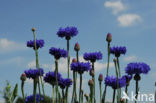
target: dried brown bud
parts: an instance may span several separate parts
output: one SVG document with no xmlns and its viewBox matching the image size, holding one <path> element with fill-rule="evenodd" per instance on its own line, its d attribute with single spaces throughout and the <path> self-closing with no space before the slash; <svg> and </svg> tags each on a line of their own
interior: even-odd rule
<svg viewBox="0 0 156 103">
<path fill-rule="evenodd" d="M 78 63 L 77 62 L 76 58 L 73 58 L 72 62 L 74 63 Z"/>
</svg>

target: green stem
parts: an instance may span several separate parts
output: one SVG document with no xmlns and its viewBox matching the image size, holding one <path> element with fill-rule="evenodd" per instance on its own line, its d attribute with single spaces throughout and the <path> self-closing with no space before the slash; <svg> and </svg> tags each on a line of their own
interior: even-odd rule
<svg viewBox="0 0 156 103">
<path fill-rule="evenodd" d="M 93 88 L 94 87 L 90 86 L 90 102 L 88 103 L 93 103 Z"/>
<path fill-rule="evenodd" d="M 112 103 L 116 102 L 115 101 L 115 97 L 116 91 L 114 88 L 113 93 L 113 98 Z"/>
<path fill-rule="evenodd" d="M 52 92 L 53 90 L 52 97 L 52 103 L 55 103 L 55 89 L 53 84 L 52 89 L 53 89 Z"/>
<path fill-rule="evenodd" d="M 137 103 L 138 91 L 138 80 L 136 80 L 136 98 L 135 96 L 136 100 L 135 103 Z"/>
<path fill-rule="evenodd" d="M 25 103 L 25 99 L 24 90 L 24 82 L 23 80 L 21 84 L 21 88 L 23 99 L 23 103 Z"/>
<path fill-rule="evenodd" d="M 118 56 L 117 58 L 117 62 L 119 74 L 119 77 L 121 77 L 120 67 L 119 58 Z"/>
<path fill-rule="evenodd" d="M 34 103 L 36 103 L 36 91 L 37 83 L 35 79 L 34 78 L 34 84 L 33 82 L 34 86 L 33 90 L 35 91 L 33 91 L 34 99 Z"/>
<path fill-rule="evenodd" d="M 35 56 L 36 55 L 36 68 L 38 68 L 39 69 L 40 74 L 42 73 L 40 72 L 40 67 L 39 67 L 39 57 L 38 57 L 38 50 L 37 50 L 37 46 L 36 46 L 36 37 L 35 37 L 35 31 L 33 31 L 33 35 L 34 35 Z M 45 91 L 44 91 L 44 86 L 41 75 L 40 75 L 41 85 L 42 85 L 42 91 L 43 91 L 43 94 L 45 98 Z M 40 84 L 39 85 L 40 86 Z M 41 96 L 41 94 L 40 95 Z M 40 82 L 39 82 L 40 83 Z M 40 88 L 39 89 L 40 89 Z M 40 91 L 40 90 L 39 90 Z"/>
<path fill-rule="evenodd" d="M 93 90 L 94 102 L 95 103 L 96 99 L 95 98 L 95 73 L 94 62 L 92 62 L 92 68 L 94 72 L 93 81 L 94 81 Z"/>
<path fill-rule="evenodd" d="M 114 62 L 116 74 L 117 80 L 117 103 L 121 102 L 120 101 L 120 92 L 118 88 L 119 88 L 118 77 L 119 79 L 118 73 L 117 64 L 118 63 Z"/>
<path fill-rule="evenodd" d="M 120 67 L 119 58 L 120 57 L 117 57 L 117 61 L 118 69 L 119 77 L 121 77 Z M 120 95 L 120 99 L 121 97 L 121 88 L 119 89 L 120 93 L 119 91 Z"/>
<path fill-rule="evenodd" d="M 128 97 L 128 85 L 126 85 L 125 92 L 127 95 Z M 128 103 L 128 99 L 126 99 L 126 103 Z"/>
<path fill-rule="evenodd" d="M 64 89 L 62 89 L 62 102 L 65 103 L 65 100 Z"/>
<path fill-rule="evenodd" d="M 101 81 L 99 82 L 100 94 L 100 103 L 101 103 L 102 99 L 102 90 Z"/>
<path fill-rule="evenodd" d="M 58 69 L 58 60 L 55 60 L 55 73 L 56 85 L 56 103 L 57 103 L 58 97 L 58 81 L 57 77 Z"/>
<path fill-rule="evenodd" d="M 68 56 L 67 60 L 67 64 L 68 72 L 68 79 L 70 75 L 69 72 L 70 61 L 69 48 L 69 40 L 67 40 L 67 56 Z"/>
<path fill-rule="evenodd" d="M 81 96 L 82 84 L 82 74 L 80 74 L 80 84 L 79 97 L 79 103 L 81 103 Z"/>
<path fill-rule="evenodd" d="M 107 64 L 107 70 L 106 77 L 107 77 L 109 73 L 109 69 L 110 57 L 110 42 L 108 42 L 107 50 L 108 52 L 107 51 L 108 55 L 107 61 L 108 59 Z M 102 103 L 105 103 L 105 98 L 107 89 L 107 85 L 106 84 L 104 90 L 103 94 Z"/>
</svg>

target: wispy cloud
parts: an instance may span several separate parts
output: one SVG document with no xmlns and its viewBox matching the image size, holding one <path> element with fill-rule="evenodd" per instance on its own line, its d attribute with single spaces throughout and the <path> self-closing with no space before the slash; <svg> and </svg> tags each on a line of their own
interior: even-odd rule
<svg viewBox="0 0 156 103">
<path fill-rule="evenodd" d="M 22 57 L 17 57 L 19 56 L 7 59 L 3 60 L 5 59 L 1 60 L 0 61 L 0 65 L 4 65 L 13 64 L 19 66 L 21 66 L 24 60 Z"/>
<path fill-rule="evenodd" d="M 142 19 L 141 16 L 140 16 L 137 14 L 123 14 L 119 16 L 118 16 L 117 20 L 118 20 L 120 26 L 125 27 L 131 26 L 137 24 L 135 23 L 141 22 Z"/>
<path fill-rule="evenodd" d="M 16 41 L 11 41 L 5 38 L 1 38 L 0 41 L 0 46 L 1 50 L 0 48 L 0 53 L 6 53 L 20 50 L 26 49 L 25 45 L 20 43 L 14 42 Z"/>
<path fill-rule="evenodd" d="M 59 66 L 58 64 L 59 70 L 59 72 L 64 73 L 68 72 L 67 71 L 67 59 L 61 58 L 59 61 Z M 105 63 L 98 62 L 98 60 L 95 64 L 96 70 L 97 72 L 102 70 L 105 69 L 106 69 L 107 65 L 106 61 Z M 40 67 L 44 68 L 45 69 L 53 69 L 54 71 L 55 65 L 56 64 L 50 64 L 44 63 L 39 65 L 42 65 Z M 29 62 L 27 65 L 28 68 L 35 68 L 36 64 L 34 59 L 33 61 Z M 86 62 L 83 58 L 83 56 L 80 56 L 79 59 L 81 62 Z M 113 68 L 114 67 L 114 63 L 112 62 L 110 62 L 110 68 Z M 73 58 L 74 57 L 71 57 L 71 61 Z"/>
<path fill-rule="evenodd" d="M 111 8 L 112 10 L 113 15 L 114 14 L 118 14 L 118 13 L 127 9 L 127 8 L 121 1 L 117 0 L 118 1 L 106 1 L 104 4 L 105 7 L 107 8 Z"/>
<path fill-rule="evenodd" d="M 122 59 L 126 62 L 130 62 L 138 60 L 137 59 L 137 57 L 133 55 L 131 56 L 127 56 Z"/>
</svg>

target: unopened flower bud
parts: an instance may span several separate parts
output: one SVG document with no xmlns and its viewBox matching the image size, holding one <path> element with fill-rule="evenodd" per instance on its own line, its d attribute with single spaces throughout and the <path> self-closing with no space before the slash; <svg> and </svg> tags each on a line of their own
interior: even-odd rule
<svg viewBox="0 0 156 103">
<path fill-rule="evenodd" d="M 134 79 L 134 80 L 138 81 L 142 79 L 141 78 L 139 74 L 135 74 Z"/>
<path fill-rule="evenodd" d="M 112 41 L 112 37 L 111 33 L 108 33 L 106 39 L 107 42 L 111 42 Z"/>
<path fill-rule="evenodd" d="M 112 60 L 115 62 L 117 62 L 117 59 L 115 58 Z"/>
<path fill-rule="evenodd" d="M 98 79 L 101 83 L 103 80 L 103 76 L 104 75 L 100 74 Z"/>
<path fill-rule="evenodd" d="M 74 50 L 77 51 L 81 50 L 80 49 L 80 46 L 78 42 L 75 44 Z"/>
<path fill-rule="evenodd" d="M 93 78 L 94 74 L 94 70 L 92 68 L 90 71 L 90 76 L 92 76 Z"/>
<path fill-rule="evenodd" d="M 122 103 L 126 103 L 125 99 L 121 98 L 120 97 L 120 102 Z"/>
<path fill-rule="evenodd" d="M 85 97 L 89 97 L 88 94 L 84 94 Z"/>
<path fill-rule="evenodd" d="M 94 81 L 93 80 L 89 80 L 88 83 L 89 86 L 93 86 L 94 85 Z"/>
<path fill-rule="evenodd" d="M 35 30 L 34 26 L 32 29 L 33 33 Z"/>
<path fill-rule="evenodd" d="M 76 58 L 73 58 L 72 62 L 75 63 L 77 62 Z"/>
<path fill-rule="evenodd" d="M 27 74 L 23 73 L 20 78 L 22 80 L 20 81 L 25 81 L 26 79 L 26 75 Z"/>
</svg>

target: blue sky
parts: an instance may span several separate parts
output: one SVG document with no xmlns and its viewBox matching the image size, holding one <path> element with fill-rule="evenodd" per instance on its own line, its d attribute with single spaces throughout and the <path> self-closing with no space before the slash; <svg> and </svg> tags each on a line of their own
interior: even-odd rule
<svg viewBox="0 0 156 103">
<path fill-rule="evenodd" d="M 40 65 L 45 68 L 45 72 L 50 71 L 54 64 L 54 60 L 52 56 L 48 54 L 48 51 L 51 46 L 53 46 L 66 49 L 66 41 L 63 39 L 57 37 L 56 33 L 60 27 L 72 26 L 76 26 L 79 30 L 79 34 L 75 37 L 71 39 L 70 44 L 70 48 L 71 56 L 74 57 L 75 53 L 73 47 L 76 42 L 79 42 L 81 49 L 80 54 L 82 58 L 83 52 L 88 52 L 101 51 L 103 54 L 103 59 L 97 63 L 97 69 L 96 76 L 100 73 L 106 73 L 107 44 L 105 40 L 108 32 L 112 33 L 113 39 L 111 46 L 127 46 L 127 55 L 120 57 L 122 72 L 124 75 L 124 69 L 129 62 L 136 61 L 141 62 L 145 62 L 150 65 L 151 69 L 148 75 L 142 75 L 142 80 L 140 83 L 141 91 L 147 93 L 153 93 L 154 88 L 154 84 L 156 76 L 156 50 L 155 46 L 156 30 L 156 0 L 89 0 L 32 0 L 1 0 L 0 3 L 0 67 L 0 91 L 4 88 L 6 79 L 7 81 L 8 79 L 13 86 L 16 83 L 21 84 L 19 78 L 22 72 L 26 69 L 33 67 L 35 56 L 33 50 L 26 47 L 26 41 L 33 39 L 33 36 L 31 30 L 32 26 L 36 28 L 36 34 L 38 39 L 45 39 L 45 47 L 39 50 Z M 63 62 L 66 60 L 61 60 L 60 73 L 66 71 L 66 68 L 62 68 L 67 64 Z M 30 80 L 26 86 L 27 90 L 31 85 Z M 111 73 L 113 76 L 114 70 L 113 65 L 112 63 Z M 90 77 L 86 76 L 87 80 L 83 80 L 87 82 Z M 87 88 L 87 84 L 84 84 L 84 88 Z M 47 92 L 50 88 L 51 87 L 47 87 Z M 27 94 L 32 93 L 29 90 Z M 133 84 L 131 88 L 135 87 Z M 110 58 L 113 59 L 113 56 Z M 108 100 L 110 99 L 108 96 Z"/>
</svg>

